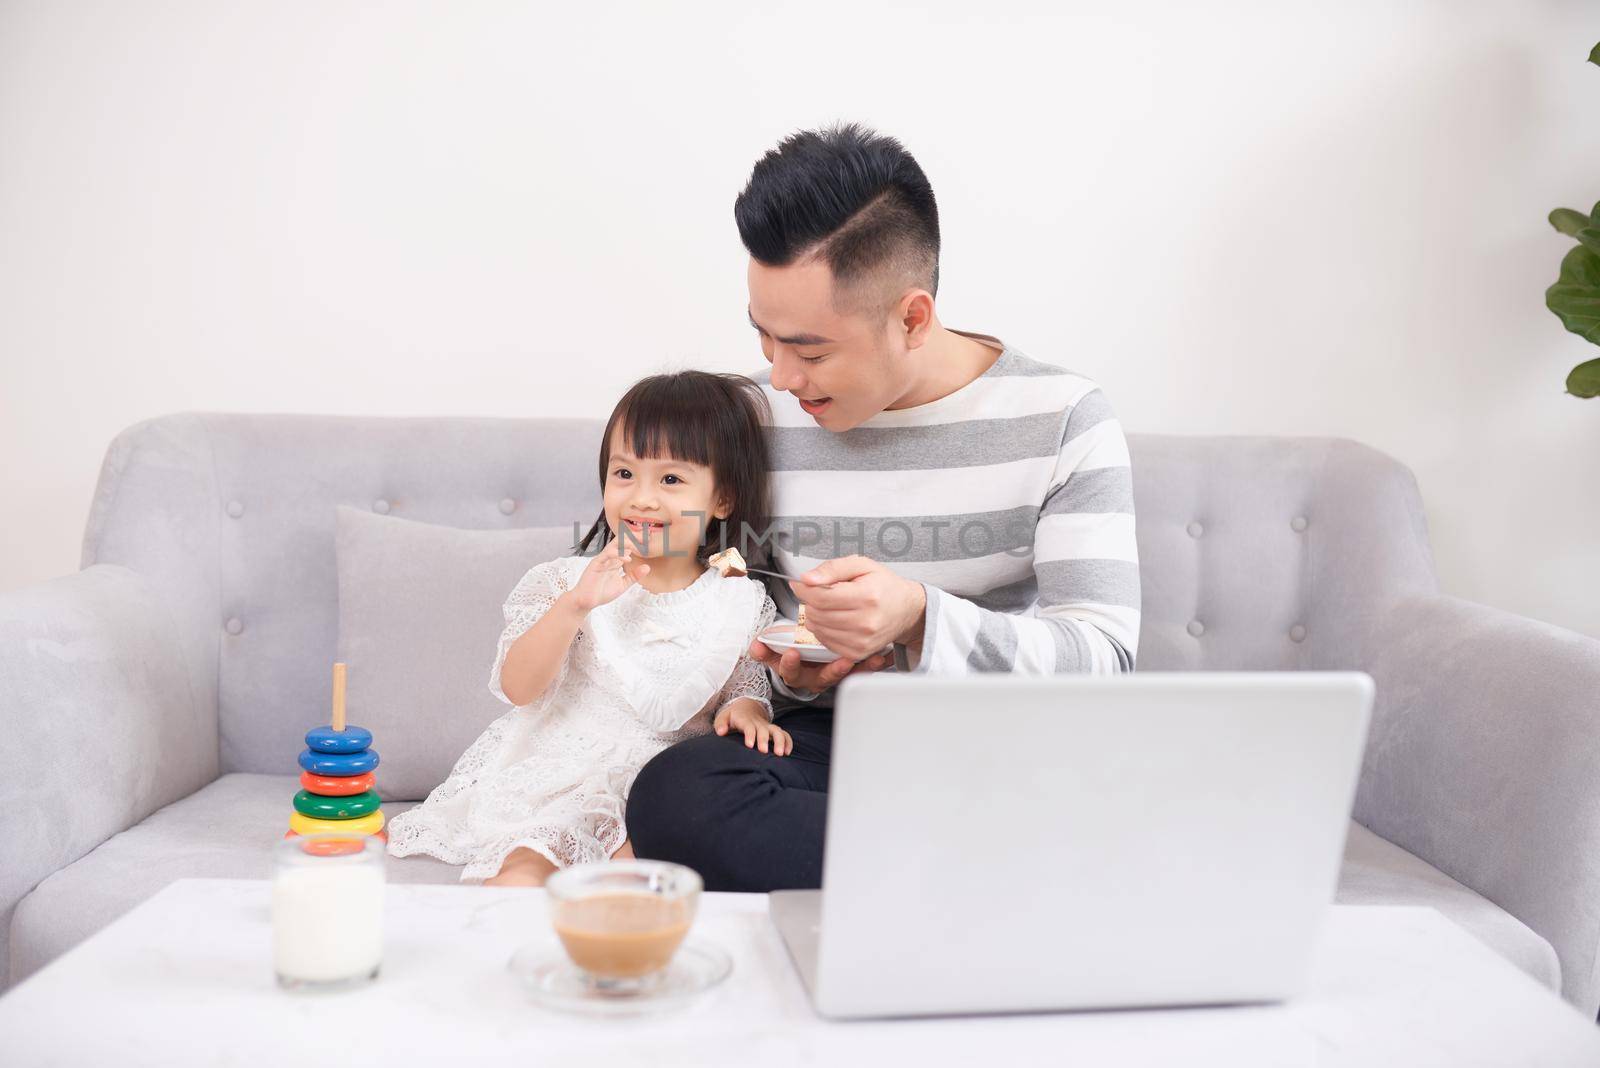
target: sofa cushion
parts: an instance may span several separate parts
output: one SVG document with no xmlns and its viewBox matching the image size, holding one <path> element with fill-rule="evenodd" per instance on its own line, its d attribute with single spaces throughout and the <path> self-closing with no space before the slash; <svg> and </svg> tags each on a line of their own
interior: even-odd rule
<svg viewBox="0 0 1600 1068">
<path fill-rule="evenodd" d="M 11 981 L 16 983 L 176 879 L 191 877 L 271 878 L 270 848 L 283 834 L 298 778 L 236 773 L 225 776 L 187 798 L 171 804 L 40 883 L 17 907 L 11 925 Z M 1395 845 L 1352 822 L 1337 897 L 1340 904 L 1433 906 L 1547 987 L 1560 989 L 1554 949 L 1537 934 L 1501 909 Z M 461 869 L 421 855 L 385 861 L 390 882 L 459 883 Z M 389 819 L 413 807 L 415 803 L 386 803 L 382 808 Z"/>
<path fill-rule="evenodd" d="M 572 527 L 484 530 L 440 526 L 339 506 L 335 522 L 339 596 L 339 658 L 348 664 L 348 722 L 368 728 L 381 758 L 376 789 L 385 800 L 420 800 L 447 777 L 456 760 L 493 720 L 510 710 L 487 686 L 504 620 L 501 609 L 506 597 L 530 567 L 570 552 Z M 328 722 L 326 710 L 305 710 L 306 728 Z"/>
<path fill-rule="evenodd" d="M 236 773 L 224 776 L 186 798 L 160 809 L 136 826 L 111 838 L 82 858 L 46 878 L 17 905 L 11 924 L 10 982 L 19 981 L 172 882 L 182 878 L 271 878 L 271 848 L 285 832 L 299 777 Z M 451 883 L 459 881 L 460 869 L 425 856 L 386 859 L 387 878 L 396 883 Z M 384 803 L 385 818 L 392 818 L 416 803 Z"/>
<path fill-rule="evenodd" d="M 1516 917 L 1424 861 L 1359 824 L 1351 822 L 1335 901 L 1345 905 L 1413 905 L 1433 907 L 1545 986 L 1561 993 L 1561 968 L 1553 946 Z"/>
</svg>

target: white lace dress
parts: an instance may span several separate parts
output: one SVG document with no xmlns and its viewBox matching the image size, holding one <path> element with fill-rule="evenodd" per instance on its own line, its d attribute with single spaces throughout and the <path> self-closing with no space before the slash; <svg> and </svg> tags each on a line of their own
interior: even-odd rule
<svg viewBox="0 0 1600 1068">
<path fill-rule="evenodd" d="M 656 595 L 637 585 L 589 614 L 556 675 L 541 697 L 500 717 L 463 753 L 450 774 L 422 804 L 388 822 L 388 853 L 396 857 L 424 853 L 463 867 L 462 881 L 493 877 L 511 850 L 524 845 L 561 866 L 604 860 L 625 841 L 624 805 L 637 770 L 653 756 L 680 740 L 710 732 L 714 713 L 737 697 L 752 697 L 771 711 L 766 668 L 746 655 L 751 639 L 776 616 L 773 603 L 760 583 L 707 570 L 689 588 Z M 503 607 L 505 624 L 489 679 L 489 690 L 510 704 L 501 687 L 501 669 L 509 649 L 581 575 L 590 558 L 567 557 L 533 567 L 517 584 Z"/>
</svg>

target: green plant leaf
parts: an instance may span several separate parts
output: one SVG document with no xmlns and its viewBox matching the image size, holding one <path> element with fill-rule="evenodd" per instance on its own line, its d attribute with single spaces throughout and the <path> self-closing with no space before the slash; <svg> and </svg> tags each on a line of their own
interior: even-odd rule
<svg viewBox="0 0 1600 1068">
<path fill-rule="evenodd" d="M 1556 230 L 1568 236 L 1576 237 L 1579 231 L 1595 225 L 1595 221 L 1582 213 L 1573 209 L 1559 208 L 1552 211 L 1549 216 L 1549 221 Z"/>
<path fill-rule="evenodd" d="M 1562 261 L 1558 284 L 1570 284 L 1600 289 L 1600 256 L 1582 245 L 1569 251 Z"/>
<path fill-rule="evenodd" d="M 1566 383 L 1567 392 L 1580 398 L 1589 399 L 1600 395 L 1600 357 L 1585 362 L 1574 368 L 1567 378 Z"/>
<path fill-rule="evenodd" d="M 1600 229 L 1592 227 L 1586 227 L 1574 235 L 1583 245 L 1595 251 L 1600 253 Z"/>
<path fill-rule="evenodd" d="M 1600 65 L 1600 43 L 1597 43 L 1590 53 L 1588 61 L 1595 64 Z"/>
<path fill-rule="evenodd" d="M 1578 245 L 1571 249 L 1563 259 L 1558 281 L 1546 290 L 1546 306 L 1561 319 L 1566 329 L 1596 344 L 1600 344 L 1600 254 L 1586 245 Z"/>
</svg>

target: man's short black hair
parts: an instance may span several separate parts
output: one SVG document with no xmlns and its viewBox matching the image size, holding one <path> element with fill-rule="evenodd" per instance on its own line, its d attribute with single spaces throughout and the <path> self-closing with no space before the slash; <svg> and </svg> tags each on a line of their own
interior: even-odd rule
<svg viewBox="0 0 1600 1068">
<path fill-rule="evenodd" d="M 932 188 L 918 163 L 899 141 L 853 123 L 791 134 L 756 163 L 748 183 L 735 202 L 735 217 L 743 244 L 754 259 L 767 266 L 787 266 L 803 258 L 820 257 L 835 276 L 835 305 L 853 310 L 887 306 L 913 285 L 937 294 L 940 237 L 937 208 Z"/>
</svg>

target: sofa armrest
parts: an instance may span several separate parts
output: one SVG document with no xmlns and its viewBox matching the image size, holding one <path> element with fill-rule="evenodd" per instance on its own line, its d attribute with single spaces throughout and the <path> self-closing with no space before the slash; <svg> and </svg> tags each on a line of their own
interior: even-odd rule
<svg viewBox="0 0 1600 1068">
<path fill-rule="evenodd" d="M 1563 997 L 1593 1018 L 1600 1003 L 1600 687 L 1600 642 L 1561 628 L 1451 597 L 1425 594 L 1397 599 L 1377 619 L 1368 635 L 1363 665 L 1376 681 L 1376 702 L 1354 814 L 1359 822 L 1500 905 L 1551 943 L 1561 964 Z"/>
<path fill-rule="evenodd" d="M 214 780 L 219 772 L 216 710 L 198 704 L 169 611 L 143 578 L 122 566 L 99 565 L 73 575 L 0 594 L 0 864 L 0 981 L 9 976 L 9 926 L 15 905 L 43 879 L 156 810 Z"/>
</svg>

